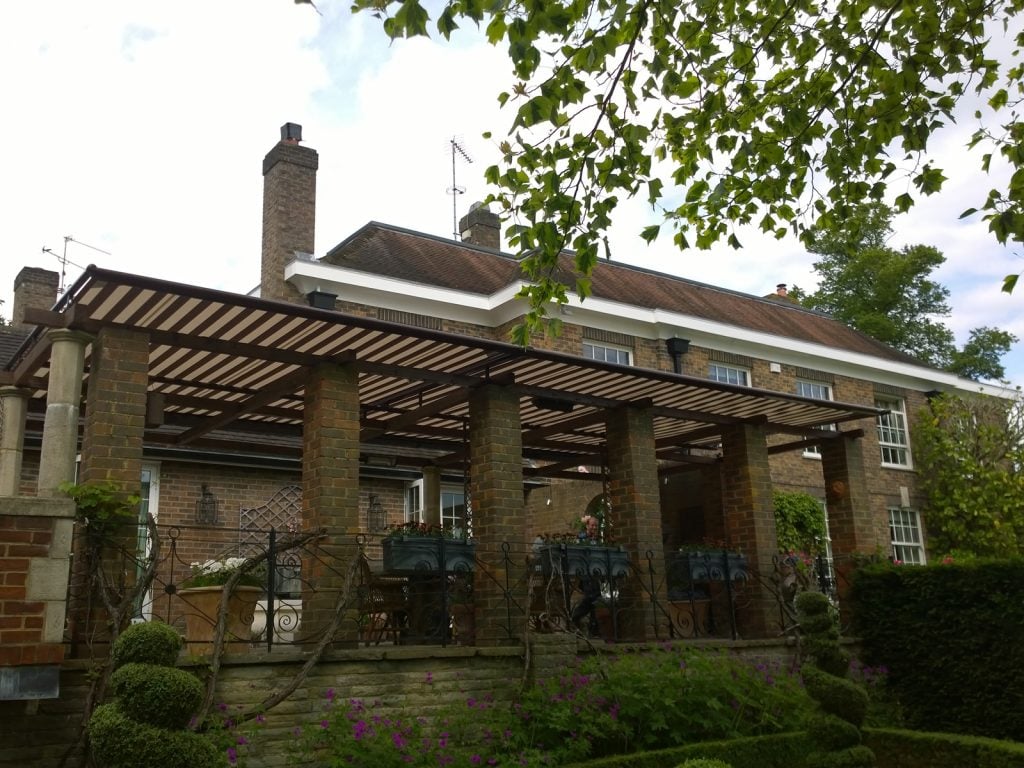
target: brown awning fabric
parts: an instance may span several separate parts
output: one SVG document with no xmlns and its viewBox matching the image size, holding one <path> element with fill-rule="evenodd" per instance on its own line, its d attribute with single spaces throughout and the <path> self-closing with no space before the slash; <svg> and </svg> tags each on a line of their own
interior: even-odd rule
<svg viewBox="0 0 1024 768">
<path fill-rule="evenodd" d="M 56 312 L 34 312 L 30 321 L 97 334 L 103 327 L 121 327 L 150 334 L 150 394 L 162 397 L 165 425 L 146 434 L 155 443 L 185 446 L 217 443 L 220 448 L 280 445 L 294 451 L 302 423 L 303 387 L 311 366 L 340 361 L 358 368 L 363 445 L 401 454 L 403 445 L 418 457 L 430 453 L 456 461 L 462 453 L 469 389 L 490 382 L 514 386 L 520 397 L 525 456 L 541 462 L 584 463 L 600 455 L 604 441 L 604 410 L 631 404 L 651 409 L 658 447 L 675 455 L 716 445 L 722 426 L 750 420 L 765 424 L 769 432 L 806 436 L 816 427 L 876 416 L 874 408 L 729 385 L 666 372 L 617 365 L 366 318 L 90 267 L 66 294 Z M 45 332 L 37 327 L 9 362 L 2 382 L 34 388 L 36 399 L 44 400 L 49 358 Z"/>
</svg>

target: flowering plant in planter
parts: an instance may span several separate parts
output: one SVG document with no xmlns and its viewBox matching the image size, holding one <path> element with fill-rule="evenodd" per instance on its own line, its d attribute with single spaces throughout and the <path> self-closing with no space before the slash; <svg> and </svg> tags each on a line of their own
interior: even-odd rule
<svg viewBox="0 0 1024 768">
<path fill-rule="evenodd" d="M 466 541 L 468 537 L 466 530 L 460 526 L 446 527 L 437 524 L 414 521 L 410 521 L 403 524 L 390 526 L 384 538 L 388 539 L 417 537 L 424 538 L 441 538 L 459 541 Z"/>
<path fill-rule="evenodd" d="M 191 574 L 182 584 L 183 589 L 217 586 L 223 586 L 235 572 L 242 570 L 248 559 L 241 557 L 229 557 L 222 559 L 212 559 L 201 563 L 195 562 L 190 564 Z M 261 563 L 244 571 L 238 583 L 241 586 L 263 587 L 266 583 L 266 568 L 265 563 Z"/>
</svg>

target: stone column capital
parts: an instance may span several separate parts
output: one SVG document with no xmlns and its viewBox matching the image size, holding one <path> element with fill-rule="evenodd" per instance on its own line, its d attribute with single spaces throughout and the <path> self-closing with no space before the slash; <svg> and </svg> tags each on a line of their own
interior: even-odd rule
<svg viewBox="0 0 1024 768">
<path fill-rule="evenodd" d="M 20 387 L 8 385 L 0 386 L 0 398 L 18 398 L 27 399 L 32 396 L 32 390 Z"/>
<path fill-rule="evenodd" d="M 93 341 L 93 336 L 82 331 L 62 328 L 54 328 L 46 331 L 46 336 L 51 343 L 62 342 L 66 342 L 79 343 L 84 347 Z"/>
</svg>

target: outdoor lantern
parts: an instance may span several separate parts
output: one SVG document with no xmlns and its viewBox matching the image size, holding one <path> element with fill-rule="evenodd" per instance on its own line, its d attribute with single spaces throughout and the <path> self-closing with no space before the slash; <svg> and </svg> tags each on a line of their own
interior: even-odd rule
<svg viewBox="0 0 1024 768">
<path fill-rule="evenodd" d="M 387 527 L 386 516 L 378 495 L 374 494 L 370 494 L 369 499 L 369 505 L 367 515 L 367 523 L 370 531 L 382 531 Z"/>
<path fill-rule="evenodd" d="M 196 523 L 203 525 L 213 525 L 217 524 L 218 518 L 218 501 L 206 484 L 202 484 L 201 498 L 196 503 Z"/>
</svg>

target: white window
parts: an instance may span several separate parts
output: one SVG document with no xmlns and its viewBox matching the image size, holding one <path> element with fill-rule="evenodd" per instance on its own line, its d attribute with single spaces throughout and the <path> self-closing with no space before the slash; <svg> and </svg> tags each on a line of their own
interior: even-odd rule
<svg viewBox="0 0 1024 768">
<path fill-rule="evenodd" d="M 798 380 L 796 383 L 796 393 L 801 396 L 823 400 L 832 400 L 832 394 L 831 387 L 827 384 L 819 382 L 805 381 Z M 820 451 L 817 446 L 813 446 L 804 450 L 804 456 L 811 458 L 820 458 Z M 818 428 L 828 431 L 835 431 L 836 425 L 825 425 Z"/>
<path fill-rule="evenodd" d="M 605 344 L 599 344 L 588 341 L 584 341 L 583 346 L 583 357 L 596 360 L 620 364 L 621 365 L 631 365 L 631 352 L 628 348 L 614 346 Z"/>
<path fill-rule="evenodd" d="M 894 560 L 907 564 L 925 564 L 925 553 L 921 531 L 920 518 L 917 511 L 906 507 L 890 507 L 888 511 L 892 552 Z"/>
<path fill-rule="evenodd" d="M 144 569 L 145 560 L 150 554 L 151 544 L 147 523 L 149 514 L 157 521 L 159 512 L 160 466 L 154 463 L 147 463 L 142 466 L 136 549 L 136 579 L 141 579 Z M 151 587 L 144 595 L 139 595 L 135 602 L 132 622 L 152 620 L 153 592 Z"/>
<path fill-rule="evenodd" d="M 906 414 L 904 402 L 899 399 L 890 399 L 876 398 L 875 405 L 881 409 L 888 409 L 890 413 L 879 415 L 877 425 L 879 445 L 881 452 L 881 461 L 883 465 L 907 468 L 911 466 Z"/>
<path fill-rule="evenodd" d="M 718 382 L 742 386 L 750 386 L 750 381 L 749 370 L 732 366 L 724 365 L 720 363 L 711 363 L 709 366 L 709 378 Z"/>
<path fill-rule="evenodd" d="M 444 485 L 441 489 L 440 501 L 441 519 L 442 527 L 449 529 L 454 528 L 465 529 L 466 523 L 464 490 L 461 486 L 453 485 Z M 405 516 L 406 522 L 424 522 L 424 509 L 423 480 L 417 480 L 407 485 Z"/>
</svg>

